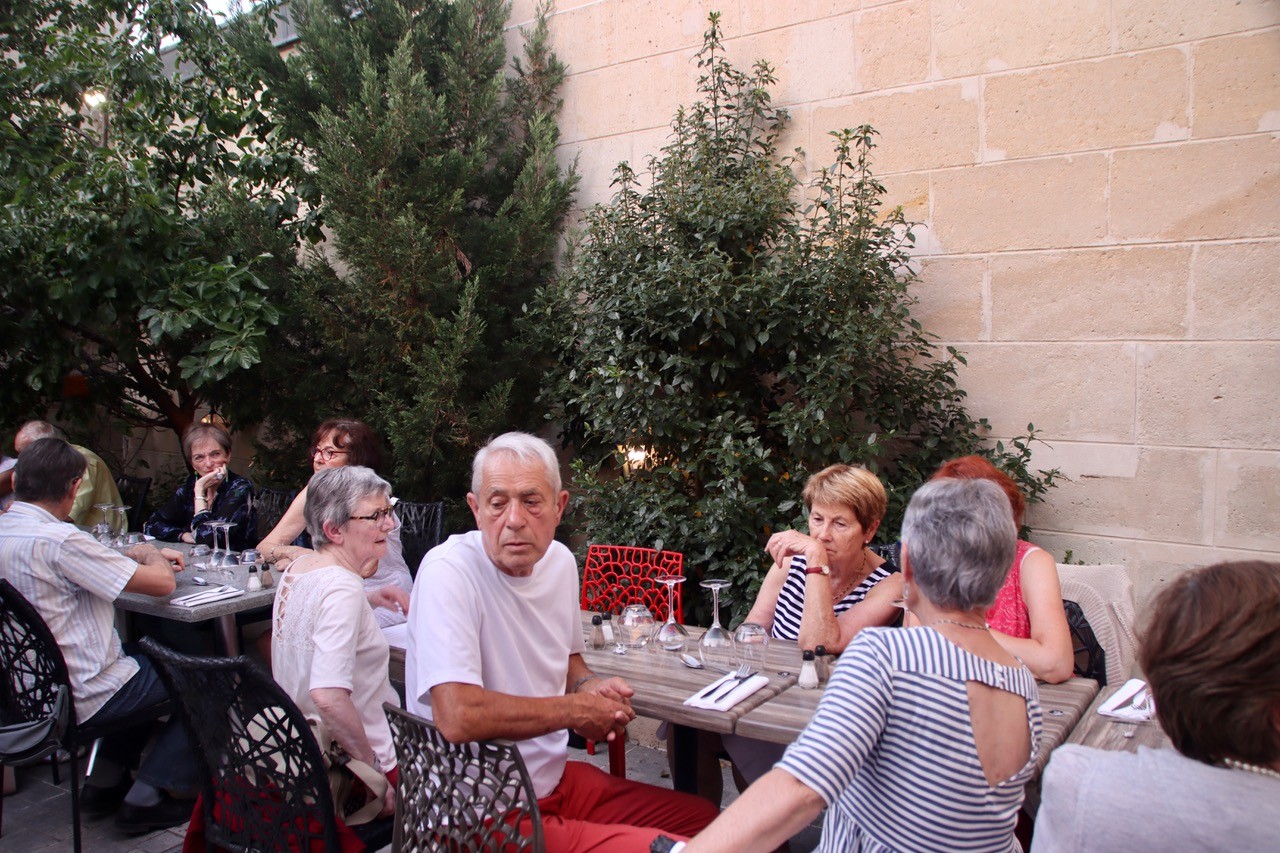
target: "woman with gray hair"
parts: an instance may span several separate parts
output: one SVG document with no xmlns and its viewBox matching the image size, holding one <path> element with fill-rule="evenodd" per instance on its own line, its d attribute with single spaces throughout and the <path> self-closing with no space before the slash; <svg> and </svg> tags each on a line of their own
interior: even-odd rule
<svg viewBox="0 0 1280 853">
<path fill-rule="evenodd" d="M 1015 551 L 1016 533 L 1006 498 L 992 482 L 972 480 L 942 480 L 926 484 L 913 497 L 903 522 L 902 566 L 907 607 L 921 620 L 921 628 L 863 628 L 840 659 L 814 717 L 774 769 L 746 791 L 722 816 L 689 844 L 687 850 L 772 850 L 826 809 L 820 851 L 891 849 L 998 851 L 1020 850 L 1013 833 L 1027 780 L 1033 775 L 1041 739 L 1041 718 L 1033 676 L 990 635 L 982 616 L 1004 581 Z"/>
<path fill-rule="evenodd" d="M 308 718 L 319 719 L 346 753 L 387 775 L 390 782 L 382 815 L 393 812 L 396 757 L 383 702 L 399 703 L 388 676 L 389 648 L 365 595 L 361 573 L 372 570 L 386 551 L 387 538 L 395 524 L 390 497 L 390 484 L 362 465 L 323 469 L 309 481 L 305 520 L 315 548 L 292 562 L 282 577 L 273 608 L 272 672 L 275 678 Z"/>
<path fill-rule="evenodd" d="M 257 539 L 257 522 L 253 504 L 254 487 L 249 480 L 229 470 L 232 441 L 229 432 L 219 424 L 199 423 L 189 428 L 182 438 L 183 451 L 193 471 L 165 504 L 155 511 L 144 525 L 144 532 L 163 541 L 213 544 L 212 529 L 205 526 L 210 522 L 225 521 L 233 524 L 228 534 L 232 550 L 240 551 L 250 547 Z"/>
</svg>

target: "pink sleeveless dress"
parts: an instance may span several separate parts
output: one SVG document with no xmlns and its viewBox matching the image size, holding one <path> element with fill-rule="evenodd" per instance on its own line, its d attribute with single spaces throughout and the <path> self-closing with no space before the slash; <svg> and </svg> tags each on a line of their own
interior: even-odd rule
<svg viewBox="0 0 1280 853">
<path fill-rule="evenodd" d="M 1028 639 L 1031 635 L 1029 614 L 1022 595 L 1020 579 L 1022 562 L 1028 554 L 1040 548 L 1031 543 L 1019 539 L 1014 561 L 1004 585 L 999 591 L 995 602 L 986 614 L 986 621 L 990 627 L 1012 637 Z"/>
</svg>

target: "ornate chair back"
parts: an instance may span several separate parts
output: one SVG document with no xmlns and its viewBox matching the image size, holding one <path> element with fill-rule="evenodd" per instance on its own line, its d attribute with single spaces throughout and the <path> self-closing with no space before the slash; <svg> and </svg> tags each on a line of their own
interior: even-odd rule
<svg viewBox="0 0 1280 853">
<path fill-rule="evenodd" d="M 339 837 L 328 779 L 322 755 L 306 719 L 293 701 L 261 667 L 245 657 L 229 658 L 194 657 L 177 653 L 146 637 L 142 644 L 168 688 L 195 749 L 202 779 L 202 805 L 206 839 L 210 844 L 232 851 L 339 849 Z"/>
<path fill-rule="evenodd" d="M 264 537 L 274 529 L 297 494 L 297 490 L 286 490 L 267 488 L 258 488 L 254 490 L 253 503 L 257 516 L 257 531 L 260 538 Z"/>
<path fill-rule="evenodd" d="M 128 514 L 128 530 L 133 531 L 142 531 L 142 525 L 146 519 L 146 499 L 153 478 L 134 477 L 125 475 L 117 475 L 115 481 L 123 504 L 130 507 Z"/>
<path fill-rule="evenodd" d="M 422 559 L 427 552 L 443 540 L 443 502 L 421 503 L 400 500 L 395 503 L 396 514 L 401 523 L 400 533 L 404 559 L 411 574 L 415 577 Z"/>
<path fill-rule="evenodd" d="M 617 614 L 628 604 L 639 603 L 646 605 L 659 622 L 665 620 L 668 608 L 668 594 L 665 586 L 653 579 L 665 575 L 683 575 L 683 553 L 630 546 L 592 544 L 589 548 L 583 570 L 580 606 L 584 610 Z M 676 621 L 682 623 L 683 583 L 675 586 L 675 605 Z"/>
<path fill-rule="evenodd" d="M 501 851 L 505 853 L 542 852 L 545 848 L 540 813 L 530 777 L 518 749 L 508 741 L 484 741 L 455 744 L 448 742 L 431 722 L 391 705 L 385 705 L 398 757 L 399 778 L 396 794 L 396 819 L 392 849 L 409 853 L 432 851 Z"/>
</svg>

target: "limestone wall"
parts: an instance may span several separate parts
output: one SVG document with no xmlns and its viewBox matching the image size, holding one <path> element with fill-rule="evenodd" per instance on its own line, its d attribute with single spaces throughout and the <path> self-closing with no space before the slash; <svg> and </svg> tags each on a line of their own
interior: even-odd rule
<svg viewBox="0 0 1280 853">
<path fill-rule="evenodd" d="M 1051 445 L 1036 450 L 1036 464 L 1061 467 L 1067 478 L 1030 517 L 1039 541 L 1061 557 L 1128 564 L 1142 598 L 1177 571 L 1223 558 L 1280 558 L 1280 145 L 1280 4 L 1272 0 L 671 0 L 559 0 L 551 25 L 555 47 L 571 71 L 564 94 L 562 162 L 579 158 L 582 208 L 608 198 L 611 170 L 620 159 L 639 167 L 663 145 L 674 109 L 694 97 L 694 56 L 711 9 L 720 10 L 730 58 L 742 67 L 765 57 L 779 72 L 776 100 L 793 112 L 788 144 L 804 147 L 810 169 L 830 160 L 829 130 L 870 122 L 882 134 L 877 163 L 893 201 L 918 222 L 919 316 L 932 331 L 969 354 L 962 380 L 974 413 L 991 419 L 997 438 L 1016 434 L 1032 421 Z M 534 0 L 514 0 L 513 25 L 530 22 Z"/>
</svg>

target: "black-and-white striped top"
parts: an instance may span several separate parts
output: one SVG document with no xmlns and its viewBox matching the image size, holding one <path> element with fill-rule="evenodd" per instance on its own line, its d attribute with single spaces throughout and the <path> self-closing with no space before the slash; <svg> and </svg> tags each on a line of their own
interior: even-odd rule
<svg viewBox="0 0 1280 853">
<path fill-rule="evenodd" d="M 1034 678 L 1026 667 L 1004 667 L 956 647 L 932 628 L 892 629 L 872 628 L 861 631 L 839 662 L 812 721 L 777 764 L 820 795 L 828 804 L 819 851 L 886 851 L 891 850 L 1018 851 L 1014 830 L 1026 783 L 1032 777 L 1041 745 L 1042 718 Z M 977 751 L 970 719 L 966 682 L 973 680 L 1025 698 L 1032 750 L 1028 763 L 1012 777 L 992 787 L 987 783 Z"/>
<path fill-rule="evenodd" d="M 806 562 L 802 556 L 797 555 L 792 558 L 784 584 L 775 605 L 771 636 L 778 639 L 797 640 L 803 611 L 806 575 Z M 856 587 L 834 604 L 834 612 L 837 617 L 863 600 L 874 586 L 898 570 L 893 564 L 887 561 L 875 569 Z"/>
</svg>

